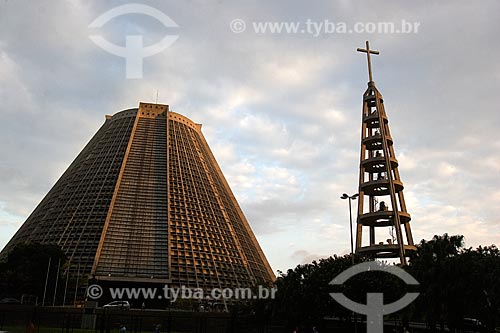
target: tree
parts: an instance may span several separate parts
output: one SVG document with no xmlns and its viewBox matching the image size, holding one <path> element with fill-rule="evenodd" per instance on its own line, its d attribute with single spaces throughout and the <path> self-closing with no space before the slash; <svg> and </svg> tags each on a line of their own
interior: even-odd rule
<svg viewBox="0 0 500 333">
<path fill-rule="evenodd" d="M 49 295 L 53 295 L 57 278 L 57 274 L 59 274 L 59 291 L 63 285 L 61 277 L 66 264 L 66 256 L 59 246 L 50 244 L 29 243 L 18 245 L 8 253 L 7 260 L 0 264 L 0 284 L 2 288 L 2 293 L 1 297 L 11 297 L 20 298 L 22 294 L 35 295 L 41 300 L 44 292 L 48 268 L 49 268 L 49 276 L 47 288 Z M 50 257 L 50 268 L 48 267 L 49 261 Z M 58 273 L 58 264 L 60 264 Z"/>
<path fill-rule="evenodd" d="M 419 283 L 419 296 L 410 306 L 390 316 L 403 320 L 411 320 L 419 322 L 427 322 L 432 328 L 437 324 L 447 325 L 451 328 L 460 328 L 464 318 L 476 318 L 493 329 L 498 319 L 500 304 L 500 250 L 494 246 L 464 249 L 464 236 L 445 234 L 441 236 L 434 236 L 430 241 L 422 240 L 417 246 L 417 250 L 410 255 L 409 265 L 404 267 Z M 290 269 L 285 273 L 281 273 L 276 282 L 277 291 L 276 299 L 255 303 L 253 312 L 266 322 L 275 321 L 288 324 L 288 328 L 298 325 L 309 326 L 318 325 L 325 317 L 330 316 L 346 319 L 350 317 L 351 313 L 333 300 L 328 294 L 336 290 L 328 283 L 336 276 L 351 266 L 351 256 L 340 256 L 334 256 Z M 360 273 L 346 281 L 341 292 L 354 301 L 366 304 L 366 296 L 368 292 L 384 293 L 384 303 L 390 303 L 399 299 L 412 287 L 407 286 L 396 276 L 383 272 Z M 369 260 L 357 257 L 358 262 Z"/>
<path fill-rule="evenodd" d="M 418 320 L 425 320 L 432 326 L 437 323 L 455 328 L 462 326 L 463 318 L 476 318 L 494 329 L 499 306 L 500 284 L 498 278 L 500 274 L 500 251 L 494 246 L 463 249 L 463 236 L 450 236 L 446 234 L 442 236 L 435 236 L 429 241 L 422 240 L 417 247 L 417 251 L 411 255 L 408 270 L 420 283 L 421 294 L 415 303 L 413 317 Z"/>
</svg>

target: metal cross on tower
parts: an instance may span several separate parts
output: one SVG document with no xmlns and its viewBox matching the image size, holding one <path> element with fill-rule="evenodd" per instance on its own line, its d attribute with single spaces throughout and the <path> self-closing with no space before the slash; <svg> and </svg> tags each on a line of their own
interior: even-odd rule
<svg viewBox="0 0 500 333">
<path fill-rule="evenodd" d="M 379 55 L 379 51 L 370 50 L 369 43 L 370 42 L 366 41 L 366 49 L 358 48 L 357 49 L 358 52 L 362 52 L 367 54 L 368 71 L 369 75 L 369 82 L 373 82 L 372 74 L 371 59 L 370 54 L 372 54 Z"/>
<path fill-rule="evenodd" d="M 399 258 L 402 265 L 406 264 L 407 251 L 415 250 L 410 227 L 411 216 L 407 211 L 403 191 L 403 186 L 398 169 L 399 164 L 396 158 L 393 143 L 388 124 L 388 120 L 384 107 L 383 98 L 372 79 L 371 59 L 370 54 L 379 54 L 379 52 L 370 50 L 368 40 L 365 49 L 358 48 L 357 51 L 367 53 L 369 78 L 368 87 L 363 96 L 363 107 L 359 183 L 359 193 L 356 238 L 356 254 L 377 258 Z M 369 244 L 363 244 L 363 238 L 365 231 L 368 236 Z M 384 229 L 386 233 L 381 235 Z"/>
</svg>

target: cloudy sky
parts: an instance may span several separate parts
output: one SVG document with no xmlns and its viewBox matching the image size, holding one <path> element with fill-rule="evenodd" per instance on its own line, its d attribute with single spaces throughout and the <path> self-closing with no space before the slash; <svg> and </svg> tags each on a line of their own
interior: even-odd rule
<svg viewBox="0 0 500 333">
<path fill-rule="evenodd" d="M 375 82 L 384 96 L 410 214 L 415 241 L 445 233 L 465 235 L 466 246 L 500 244 L 500 152 L 498 90 L 500 83 L 500 47 L 498 42 L 500 3 L 496 1 L 426 1 L 414 2 L 314 1 L 135 1 L 153 7 L 167 15 L 179 27 L 166 27 L 154 18 L 134 13 L 112 19 L 100 28 L 88 28 L 92 20 L 110 9 L 130 2 L 122 1 L 0 0 L 0 248 L 7 242 L 103 122 L 104 115 L 138 106 L 139 101 L 154 102 L 159 91 L 159 102 L 203 125 L 204 133 L 274 270 L 284 270 L 321 257 L 349 252 L 348 206 L 340 194 L 357 192 L 362 96 L 367 84 L 366 57 L 354 51 L 368 39 L 381 54 L 373 59 Z M 145 45 L 155 44 L 168 34 L 179 38 L 161 53 L 144 59 L 143 79 L 126 79 L 125 59 L 104 51 L 87 37 L 98 34 L 115 44 L 125 46 L 126 35 L 143 35 Z M 404 22 L 418 25 L 418 30 L 410 33 L 348 32 L 356 26 L 362 30 L 380 22 L 392 22 L 398 30 Z M 257 31 L 263 24 L 299 25 L 297 32 Z M 339 31 L 331 32 L 332 23 Z"/>
</svg>

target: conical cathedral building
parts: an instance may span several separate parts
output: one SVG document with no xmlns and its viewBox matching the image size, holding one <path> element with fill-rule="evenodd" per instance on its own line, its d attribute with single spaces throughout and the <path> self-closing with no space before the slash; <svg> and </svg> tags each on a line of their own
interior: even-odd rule
<svg viewBox="0 0 500 333">
<path fill-rule="evenodd" d="M 66 253 L 73 273 L 98 280 L 137 283 L 163 283 L 179 287 L 212 288 L 241 287 L 274 280 L 273 272 L 209 147 L 201 131 L 201 126 L 182 115 L 169 111 L 167 105 L 140 103 L 139 108 L 126 110 L 107 117 L 102 126 L 28 218 L 3 251 L 3 256 L 18 243 L 33 242 L 58 244 Z"/>
</svg>

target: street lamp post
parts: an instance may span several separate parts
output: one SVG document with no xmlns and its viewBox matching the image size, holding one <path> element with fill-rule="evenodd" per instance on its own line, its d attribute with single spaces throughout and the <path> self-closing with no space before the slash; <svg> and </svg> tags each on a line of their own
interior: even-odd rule
<svg viewBox="0 0 500 333">
<path fill-rule="evenodd" d="M 350 226 L 350 230 L 351 250 L 351 255 L 352 265 L 354 266 L 355 262 L 354 255 L 353 234 L 352 221 L 352 211 L 351 204 L 352 200 L 356 200 L 356 198 L 360 195 L 357 193 L 350 196 L 344 192 L 340 198 L 343 199 L 348 199 L 349 201 L 349 210 Z M 353 310 L 352 316 L 354 317 L 352 317 L 354 321 L 354 331 L 357 332 L 357 319 L 356 314 Z"/>
<path fill-rule="evenodd" d="M 351 250 L 351 255 L 352 263 L 354 266 L 354 248 L 353 243 L 352 218 L 352 214 L 351 201 L 356 199 L 359 195 L 358 193 L 355 194 L 351 196 L 345 193 L 343 193 L 343 195 L 339 198 L 344 199 L 348 199 L 349 201 L 349 210 L 350 226 L 350 230 Z"/>
</svg>

